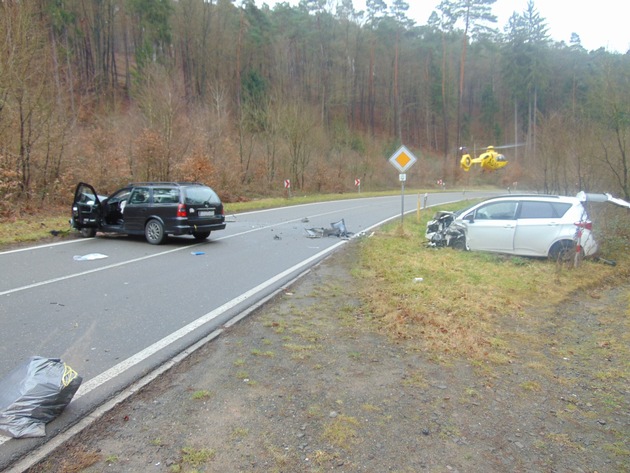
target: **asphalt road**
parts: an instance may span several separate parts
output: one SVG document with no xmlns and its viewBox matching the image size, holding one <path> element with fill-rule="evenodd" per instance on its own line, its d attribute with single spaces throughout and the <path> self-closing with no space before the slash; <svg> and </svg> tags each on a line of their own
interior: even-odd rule
<svg viewBox="0 0 630 473">
<path fill-rule="evenodd" d="M 121 390 L 249 308 L 259 303 L 348 241 L 337 237 L 307 238 L 306 228 L 330 228 L 331 223 L 343 219 L 349 232 L 356 236 L 401 216 L 401 211 L 415 212 L 419 200 L 416 194 L 405 196 L 404 207 L 400 196 L 356 199 L 312 204 L 239 214 L 229 221 L 226 230 L 213 233 L 207 242 L 198 243 L 187 237 L 170 238 L 165 245 L 153 246 L 138 238 L 99 235 L 95 238 L 73 240 L 0 253 L 0 319 L 2 323 L 0 351 L 0 379 L 33 355 L 62 359 L 82 376 L 83 384 L 60 418 L 48 424 L 46 438 L 11 440 L 0 435 L 0 470 L 8 461 L 41 444 Z M 480 197 L 491 193 L 457 193 L 429 194 L 428 206 Z M 74 258 L 93 254 L 106 255 L 101 259 L 78 261 Z"/>
</svg>

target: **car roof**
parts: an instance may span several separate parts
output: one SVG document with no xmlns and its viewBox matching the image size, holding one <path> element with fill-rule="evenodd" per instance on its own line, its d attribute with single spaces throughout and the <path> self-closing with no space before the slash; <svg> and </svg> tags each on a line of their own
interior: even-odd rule
<svg viewBox="0 0 630 473">
<path fill-rule="evenodd" d="M 484 202 L 501 199 L 528 200 L 530 199 L 535 200 L 554 200 L 568 202 L 580 202 L 578 198 L 574 196 L 546 195 L 548 194 L 506 194 L 503 195 L 492 197 L 485 200 Z"/>
<path fill-rule="evenodd" d="M 196 186 L 209 187 L 203 184 L 195 182 L 189 182 L 159 181 L 154 181 L 150 182 L 138 182 L 130 183 L 128 187 L 143 186 L 170 186 L 177 187 L 192 186 Z"/>
</svg>

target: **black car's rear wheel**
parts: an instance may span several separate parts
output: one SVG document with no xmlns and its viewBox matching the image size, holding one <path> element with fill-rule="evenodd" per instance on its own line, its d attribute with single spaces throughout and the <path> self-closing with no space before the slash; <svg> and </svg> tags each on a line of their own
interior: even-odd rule
<svg viewBox="0 0 630 473">
<path fill-rule="evenodd" d="M 83 237 L 87 238 L 91 238 L 95 236 L 96 234 L 96 229 L 94 228 L 82 228 L 81 230 L 80 228 L 80 233 Z"/>
<path fill-rule="evenodd" d="M 204 240 L 208 238 L 210 234 L 210 231 L 204 231 L 202 232 L 194 232 L 192 233 L 194 238 L 197 240 Z"/>
<path fill-rule="evenodd" d="M 145 227 L 145 237 L 147 241 L 151 244 L 158 245 L 164 242 L 166 235 L 163 226 L 161 222 L 155 219 L 151 219 L 147 223 Z"/>
</svg>

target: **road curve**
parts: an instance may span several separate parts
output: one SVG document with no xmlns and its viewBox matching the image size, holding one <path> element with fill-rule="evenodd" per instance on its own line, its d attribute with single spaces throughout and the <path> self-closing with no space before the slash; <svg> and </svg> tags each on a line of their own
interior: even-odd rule
<svg viewBox="0 0 630 473">
<path fill-rule="evenodd" d="M 0 379 L 31 356 L 36 355 L 62 359 L 83 377 L 83 384 L 60 418 L 48 424 L 46 438 L 11 440 L 0 435 L 0 470 L 52 438 L 138 379 L 167 362 L 193 344 L 219 329 L 230 320 L 268 297 L 350 240 L 331 237 L 313 239 L 307 237 L 306 228 L 330 228 L 330 224 L 343 219 L 353 238 L 366 233 L 392 219 L 402 218 L 401 212 L 415 212 L 423 196 L 399 196 L 366 198 L 310 204 L 238 214 L 229 222 L 225 231 L 213 233 L 208 241 L 200 243 L 185 237 L 169 239 L 165 245 L 153 246 L 138 238 L 102 236 L 0 252 L 0 316 L 3 325 L 0 348 Z M 426 200 L 429 206 L 487 196 L 492 192 L 430 194 Z M 101 259 L 76 260 L 90 255 L 103 255 Z"/>
</svg>

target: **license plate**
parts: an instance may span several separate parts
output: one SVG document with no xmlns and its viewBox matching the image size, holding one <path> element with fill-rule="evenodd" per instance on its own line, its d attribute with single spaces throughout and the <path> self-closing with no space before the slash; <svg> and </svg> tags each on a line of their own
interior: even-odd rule
<svg viewBox="0 0 630 473">
<path fill-rule="evenodd" d="M 199 210 L 198 213 L 199 216 L 202 217 L 214 216 L 215 215 L 215 211 L 213 210 Z"/>
</svg>

